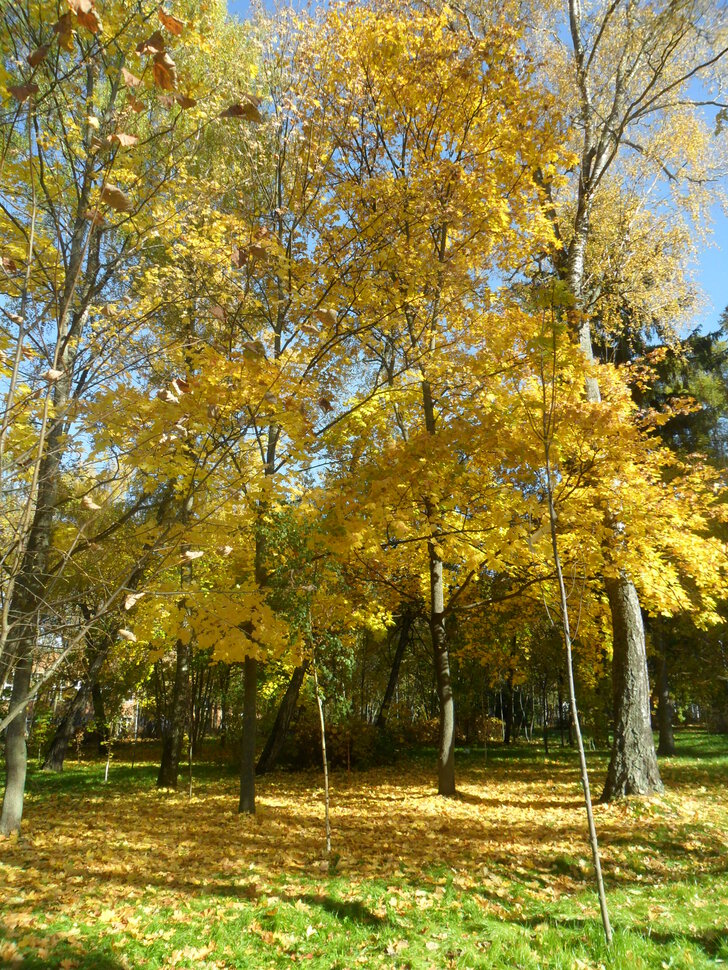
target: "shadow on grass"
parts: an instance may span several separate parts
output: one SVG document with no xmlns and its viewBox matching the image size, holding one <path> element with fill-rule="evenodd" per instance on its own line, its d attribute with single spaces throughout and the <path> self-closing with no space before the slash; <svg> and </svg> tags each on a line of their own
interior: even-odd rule
<svg viewBox="0 0 728 970">
<path fill-rule="evenodd" d="M 112 954 L 105 950 L 100 950 L 91 945 L 84 945 L 83 952 L 67 947 L 56 948 L 52 953 L 41 956 L 28 950 L 22 950 L 22 963 L 7 963 L 8 967 L 17 965 L 25 970 L 55 970 L 55 968 L 72 967 L 76 970 L 123 970 L 129 963 L 122 963 Z"/>
<path fill-rule="evenodd" d="M 699 948 L 711 959 L 728 956 L 728 926 L 706 930 L 702 933 L 686 933 L 678 932 L 670 933 L 656 932 L 650 926 L 632 927 L 631 930 L 649 939 L 654 943 L 662 945 L 690 943 Z"/>
<path fill-rule="evenodd" d="M 299 897 L 284 897 L 290 901 L 299 899 L 306 904 L 317 907 L 341 921 L 348 921 L 370 926 L 381 926 L 388 922 L 387 918 L 374 913 L 359 901 L 341 901 L 329 896 L 307 894 Z"/>
</svg>

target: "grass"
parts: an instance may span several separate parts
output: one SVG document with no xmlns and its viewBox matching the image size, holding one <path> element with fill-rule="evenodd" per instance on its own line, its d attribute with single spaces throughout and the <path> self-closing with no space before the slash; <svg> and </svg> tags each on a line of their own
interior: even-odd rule
<svg viewBox="0 0 728 970">
<path fill-rule="evenodd" d="M 481 750 L 458 756 L 459 798 L 445 801 L 432 794 L 434 770 L 430 759 L 417 758 L 390 768 L 332 776 L 334 848 L 341 858 L 332 876 L 324 858 L 323 808 L 320 775 L 276 773 L 260 780 L 258 813 L 254 818 L 237 816 L 236 780 L 231 769 L 209 763 L 195 768 L 194 795 L 156 791 L 154 764 L 113 761 L 108 785 L 103 782 L 104 763 L 70 763 L 60 777 L 31 771 L 22 839 L 0 841 L 0 966 L 92 970 L 124 968 L 275 968 L 299 962 L 311 968 L 578 968 L 708 968 L 728 962 L 728 739 L 691 731 L 678 734 L 678 756 L 660 761 L 667 795 L 596 807 L 615 940 L 609 951 L 604 944 L 591 871 L 575 754 L 558 748 L 546 759 L 537 747 L 489 747 L 486 763 Z M 604 751 L 589 756 L 597 792 L 607 763 Z"/>
</svg>

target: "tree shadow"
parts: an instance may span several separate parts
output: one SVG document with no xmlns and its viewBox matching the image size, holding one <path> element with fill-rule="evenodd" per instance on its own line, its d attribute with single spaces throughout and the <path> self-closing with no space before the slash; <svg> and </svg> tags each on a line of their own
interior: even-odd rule
<svg viewBox="0 0 728 970">
<path fill-rule="evenodd" d="M 66 966 L 72 966 L 78 970 L 123 970 L 129 964 L 124 964 L 106 950 L 101 950 L 85 941 L 83 951 L 65 946 L 59 946 L 50 953 L 41 955 L 25 949 L 18 951 L 18 956 L 22 958 L 22 962 L 4 964 L 0 962 L 0 967 L 17 965 L 25 970 L 52 970 Z"/>
<path fill-rule="evenodd" d="M 709 958 L 714 959 L 721 957 L 725 958 L 728 954 L 728 926 L 708 929 L 701 933 L 663 932 L 656 931 L 649 926 L 634 927 L 634 931 L 662 945 L 691 943 L 703 951 Z"/>
<path fill-rule="evenodd" d="M 387 917 L 381 916 L 373 912 L 358 900 L 342 901 L 329 896 L 308 894 L 296 897 L 288 895 L 284 896 L 287 900 L 301 901 L 309 905 L 318 907 L 341 921 L 349 921 L 370 926 L 381 926 L 388 922 Z"/>
</svg>

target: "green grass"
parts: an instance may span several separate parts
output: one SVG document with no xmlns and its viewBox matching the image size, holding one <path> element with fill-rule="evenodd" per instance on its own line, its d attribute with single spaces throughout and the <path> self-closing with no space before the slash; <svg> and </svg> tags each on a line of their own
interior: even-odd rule
<svg viewBox="0 0 728 970">
<path fill-rule="evenodd" d="M 298 963 L 317 968 L 387 967 L 392 968 L 708 968 L 728 962 L 728 739 L 691 731 L 678 734 L 679 755 L 660 763 L 668 791 L 664 798 L 637 799 L 596 809 L 615 939 L 611 948 L 605 947 L 591 875 L 574 752 L 555 749 L 547 761 L 539 748 L 523 745 L 510 752 L 499 746 L 458 756 L 459 799 L 444 801 L 431 794 L 433 768 L 427 756 L 388 769 L 332 776 L 333 848 L 342 855 L 337 874 L 329 875 L 324 857 L 320 775 L 277 773 L 261 782 L 257 817 L 237 817 L 234 773 L 218 764 L 196 765 L 193 797 L 156 791 L 154 764 L 113 762 L 109 784 L 103 784 L 103 763 L 70 764 L 60 777 L 31 771 L 23 838 L 0 843 L 0 945 L 0 966 L 110 970 L 123 967 L 272 968 Z M 595 790 L 604 774 L 605 752 L 590 755 Z"/>
</svg>

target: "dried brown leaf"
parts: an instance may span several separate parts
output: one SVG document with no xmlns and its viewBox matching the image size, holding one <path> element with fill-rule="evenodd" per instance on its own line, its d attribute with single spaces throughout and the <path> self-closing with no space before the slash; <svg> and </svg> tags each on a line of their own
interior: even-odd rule
<svg viewBox="0 0 728 970">
<path fill-rule="evenodd" d="M 141 79 L 125 68 L 122 68 L 121 73 L 125 86 L 134 88 L 139 86 L 142 82 Z"/>
<path fill-rule="evenodd" d="M 72 19 L 69 11 L 61 16 L 57 22 L 53 25 L 52 29 L 58 36 L 60 46 L 66 50 L 71 52 L 73 45 L 73 38 Z"/>
<path fill-rule="evenodd" d="M 7 89 L 12 96 L 21 103 L 25 102 L 30 96 L 36 94 L 39 89 L 37 84 L 31 82 L 31 83 L 25 85 L 9 86 Z"/>
<path fill-rule="evenodd" d="M 168 13 L 160 6 L 158 10 L 158 17 L 163 26 L 171 33 L 176 36 L 181 35 L 185 25 L 184 22 Z"/>
<path fill-rule="evenodd" d="M 155 54 L 164 52 L 166 47 L 164 38 L 160 31 L 155 31 L 151 36 L 137 45 L 136 49 L 136 53 L 141 54 Z"/>
<path fill-rule="evenodd" d="M 220 113 L 219 117 L 224 119 L 229 118 L 239 118 L 256 123 L 260 123 L 264 120 L 257 106 L 260 104 L 260 99 L 252 95 L 246 95 L 245 100 L 230 105 Z"/>
<path fill-rule="evenodd" d="M 108 137 L 108 141 L 112 144 L 117 144 L 121 147 L 131 147 L 137 144 L 139 140 L 137 136 L 136 136 L 121 132 L 112 134 Z"/>
<path fill-rule="evenodd" d="M 79 24 L 87 29 L 94 34 L 101 32 L 102 28 L 101 20 L 96 10 L 92 0 L 67 0 L 69 8 L 76 17 Z"/>
<path fill-rule="evenodd" d="M 104 188 L 101 194 L 101 201 L 106 203 L 118 212 L 127 212 L 131 211 L 133 207 L 130 198 L 120 188 L 114 185 L 107 184 Z"/>
<path fill-rule="evenodd" d="M 45 44 L 40 46 L 27 57 L 27 61 L 30 66 L 34 68 L 44 61 L 48 54 L 50 49 L 50 45 Z"/>
<path fill-rule="evenodd" d="M 161 52 L 154 55 L 153 71 L 153 75 L 155 83 L 164 90 L 173 92 L 176 86 L 177 76 L 176 65 L 170 56 L 165 52 Z"/>
</svg>

